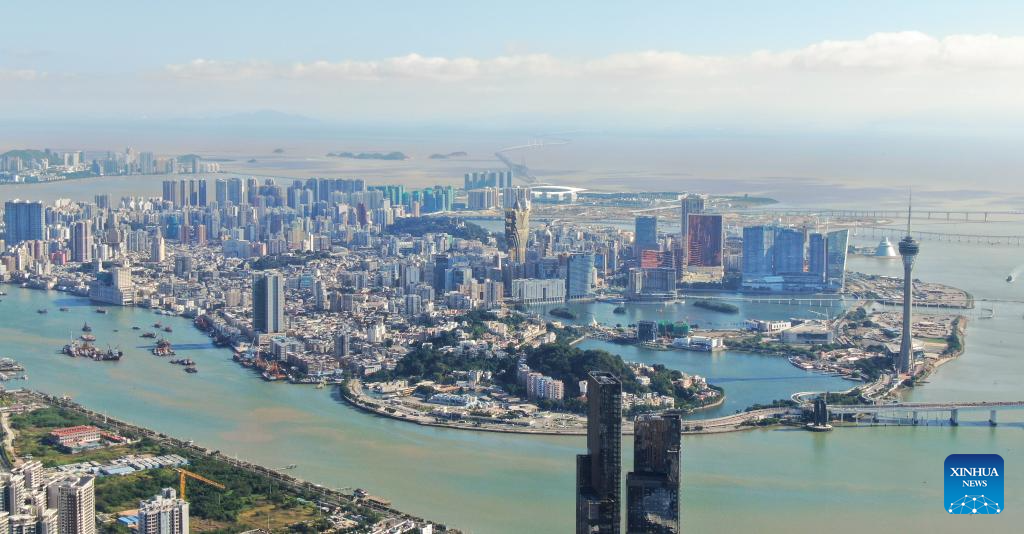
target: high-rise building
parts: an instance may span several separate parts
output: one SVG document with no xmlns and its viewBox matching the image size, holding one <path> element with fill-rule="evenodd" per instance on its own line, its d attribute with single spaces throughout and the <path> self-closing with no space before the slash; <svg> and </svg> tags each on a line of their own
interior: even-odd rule
<svg viewBox="0 0 1024 534">
<path fill-rule="evenodd" d="M 207 179 L 198 179 L 198 185 L 197 196 L 198 206 L 203 207 L 207 206 L 208 202 L 207 183 Z"/>
<path fill-rule="evenodd" d="M 163 262 L 166 257 L 166 249 L 164 237 L 158 231 L 151 242 L 151 246 L 150 261 L 156 263 Z"/>
<path fill-rule="evenodd" d="M 567 281 L 566 285 L 567 293 L 568 300 L 582 300 L 594 298 L 595 275 L 594 264 L 595 257 L 593 253 L 589 252 L 584 253 L 575 253 L 568 256 L 567 263 Z"/>
<path fill-rule="evenodd" d="M 722 215 L 712 215 L 690 214 L 688 218 L 688 235 L 686 259 L 686 266 L 703 267 L 722 267 L 724 242 L 723 224 Z"/>
<path fill-rule="evenodd" d="M 820 279 L 823 285 L 826 278 L 827 262 L 827 251 L 826 236 L 820 233 L 813 233 L 809 235 L 807 251 L 807 272 Z"/>
<path fill-rule="evenodd" d="M 689 216 L 692 214 L 703 214 L 706 208 L 706 197 L 702 195 L 692 194 L 687 194 L 680 199 L 681 220 L 680 218 L 681 230 L 678 249 L 680 252 L 680 256 L 677 260 L 677 265 L 680 269 L 686 264 L 687 246 L 689 239 Z"/>
<path fill-rule="evenodd" d="M 282 276 L 276 273 L 261 273 L 254 276 L 253 285 L 253 328 L 257 333 L 266 334 L 281 333 L 285 331 L 285 319 L 284 308 L 285 304 L 284 283 Z"/>
<path fill-rule="evenodd" d="M 676 534 L 680 532 L 679 504 L 681 435 L 681 421 L 679 415 L 642 415 L 635 420 L 634 457 L 634 470 L 627 475 L 627 534 Z"/>
<path fill-rule="evenodd" d="M 910 234 L 911 208 L 908 204 L 907 234 L 900 242 L 898 246 L 904 269 L 902 334 L 900 352 L 896 364 L 896 368 L 899 373 L 911 373 L 913 362 L 912 317 L 913 287 L 912 269 L 916 258 L 921 248 Z"/>
<path fill-rule="evenodd" d="M 618 534 L 621 530 L 621 488 L 620 484 L 621 466 L 622 387 L 620 380 L 610 373 L 594 371 L 589 373 L 587 381 L 588 415 L 587 454 L 577 455 L 576 506 L 576 534 Z"/>
<path fill-rule="evenodd" d="M 71 251 L 72 260 L 76 262 L 88 263 L 92 261 L 92 245 L 91 226 L 90 221 L 76 221 L 72 228 Z"/>
<path fill-rule="evenodd" d="M 11 513 L 12 515 L 17 514 L 26 497 L 26 484 L 25 475 L 18 473 L 3 473 L 0 477 L 0 483 L 2 483 L 3 493 L 0 503 L 3 507 L 2 510 Z"/>
<path fill-rule="evenodd" d="M 743 247 L 742 272 L 744 276 L 765 276 L 773 273 L 773 260 L 775 229 L 770 226 L 752 226 L 743 228 Z"/>
<path fill-rule="evenodd" d="M 176 491 L 171 488 L 164 488 L 161 493 L 149 500 L 140 502 L 139 508 L 137 534 L 189 534 L 189 503 L 183 499 L 177 498 Z"/>
<path fill-rule="evenodd" d="M 506 208 L 504 212 L 505 232 L 509 262 L 516 267 L 526 262 L 526 250 L 529 234 L 529 226 L 530 206 L 528 201 L 517 199 L 511 208 Z"/>
<path fill-rule="evenodd" d="M 226 192 L 227 200 L 235 205 L 239 205 L 242 204 L 243 196 L 243 183 L 241 178 L 235 177 L 228 179 Z M 254 179 L 251 183 L 255 185 Z"/>
<path fill-rule="evenodd" d="M 34 240 L 42 240 L 44 236 L 44 230 L 43 203 L 36 201 L 24 201 L 16 199 L 5 203 L 4 219 L 6 230 L 6 237 L 5 242 L 8 247 L 25 241 Z"/>
<path fill-rule="evenodd" d="M 334 355 L 336 358 L 341 359 L 349 356 L 351 348 L 351 335 L 347 332 L 342 332 L 337 334 L 335 338 Z"/>
<path fill-rule="evenodd" d="M 638 258 L 644 250 L 655 250 L 659 249 L 657 223 L 658 221 L 656 216 L 637 216 L 635 219 L 635 251 Z"/>
<path fill-rule="evenodd" d="M 849 229 L 845 229 L 828 232 L 826 239 L 826 288 L 833 291 L 841 291 L 845 286 L 845 280 L 846 264 L 849 242 Z"/>
<path fill-rule="evenodd" d="M 96 530 L 95 509 L 94 478 L 90 476 L 66 479 L 56 485 L 59 532 L 63 534 L 95 534 Z"/>
<path fill-rule="evenodd" d="M 791 228 L 778 228 L 775 235 L 774 250 L 774 273 L 780 274 L 804 273 L 805 234 L 800 230 Z"/>
</svg>

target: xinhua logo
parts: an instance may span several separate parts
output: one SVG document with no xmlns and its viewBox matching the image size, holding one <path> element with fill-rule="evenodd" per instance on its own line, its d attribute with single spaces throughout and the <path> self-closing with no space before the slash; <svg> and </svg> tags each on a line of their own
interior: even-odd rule
<svg viewBox="0 0 1024 534">
<path fill-rule="evenodd" d="M 1004 501 L 1004 460 L 999 454 L 954 454 L 948 456 L 944 463 L 944 507 L 949 514 L 964 514 L 968 515 L 997 514 L 1002 513 Z"/>
</svg>

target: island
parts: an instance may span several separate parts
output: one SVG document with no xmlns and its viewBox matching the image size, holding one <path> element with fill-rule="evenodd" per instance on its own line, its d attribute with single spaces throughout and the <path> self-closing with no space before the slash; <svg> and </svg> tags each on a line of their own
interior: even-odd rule
<svg viewBox="0 0 1024 534">
<path fill-rule="evenodd" d="M 409 159 L 409 157 L 403 153 L 398 151 L 386 152 L 354 152 L 345 151 L 341 152 L 328 152 L 327 157 L 364 160 L 375 160 L 400 161 Z"/>
<path fill-rule="evenodd" d="M 700 308 L 722 313 L 731 314 L 739 314 L 739 308 L 732 304 L 705 299 L 694 301 L 693 305 Z"/>
<path fill-rule="evenodd" d="M 445 154 L 439 153 L 430 154 L 429 159 L 440 160 L 467 157 L 469 153 L 462 151 L 456 151 Z"/>
</svg>

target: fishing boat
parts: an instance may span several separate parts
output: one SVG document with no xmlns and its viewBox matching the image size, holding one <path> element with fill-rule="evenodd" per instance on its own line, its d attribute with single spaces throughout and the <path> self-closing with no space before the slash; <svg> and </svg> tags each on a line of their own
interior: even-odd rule
<svg viewBox="0 0 1024 534">
<path fill-rule="evenodd" d="M 198 369 L 197 368 L 193 366 L 188 366 L 190 367 L 185 367 L 184 371 L 193 374 L 198 373 Z"/>
<path fill-rule="evenodd" d="M 156 336 L 156 334 L 152 332 L 146 332 L 141 335 L 142 338 L 155 338 Z"/>
<path fill-rule="evenodd" d="M 92 327 L 86 322 L 85 322 L 82 327 L 81 330 L 83 332 L 92 332 Z"/>
<path fill-rule="evenodd" d="M 44 308 L 40 308 L 42 309 L 37 309 L 37 313 L 40 314 L 44 314 L 48 313 L 48 310 Z"/>
<path fill-rule="evenodd" d="M 155 328 L 161 328 L 162 326 L 163 325 L 159 322 L 157 322 L 153 324 L 154 329 Z"/>
<path fill-rule="evenodd" d="M 109 312 L 106 309 L 102 308 L 97 308 L 95 311 L 95 312 L 101 314 L 105 314 Z"/>
<path fill-rule="evenodd" d="M 132 330 L 140 330 L 140 327 L 138 326 L 132 326 Z"/>
<path fill-rule="evenodd" d="M 174 331 L 172 329 L 170 326 L 167 326 L 163 328 L 164 331 L 169 333 Z"/>
<path fill-rule="evenodd" d="M 120 360 L 124 353 L 118 348 L 113 348 L 113 349 L 108 346 L 108 348 L 106 352 L 98 354 L 94 359 L 102 361 L 116 361 Z"/>
<path fill-rule="evenodd" d="M 150 351 L 155 355 L 163 357 L 166 356 L 172 356 L 176 354 L 172 347 L 170 342 L 165 339 L 161 339 L 157 341 L 156 346 Z"/>
<path fill-rule="evenodd" d="M 92 342 L 96 341 L 96 337 L 94 335 L 87 333 L 80 335 L 80 340 L 87 342 Z"/>
<path fill-rule="evenodd" d="M 186 366 L 194 366 L 195 362 L 188 358 L 183 359 L 179 359 L 171 360 L 169 363 L 174 364 Z"/>
<path fill-rule="evenodd" d="M 58 309 L 62 312 L 68 312 L 69 310 L 70 309 L 66 307 L 62 307 Z"/>
<path fill-rule="evenodd" d="M 1011 273 L 1011 274 L 1007 276 L 1006 281 L 1008 283 L 1013 283 L 1015 280 L 1015 275 Z"/>
</svg>

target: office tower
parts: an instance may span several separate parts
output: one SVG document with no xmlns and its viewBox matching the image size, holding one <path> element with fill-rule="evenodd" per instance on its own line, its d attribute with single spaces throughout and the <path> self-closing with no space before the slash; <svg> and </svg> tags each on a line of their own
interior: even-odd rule
<svg viewBox="0 0 1024 534">
<path fill-rule="evenodd" d="M 5 203 L 4 219 L 6 230 L 6 237 L 5 242 L 8 247 L 30 240 L 43 240 L 44 234 L 43 203 L 36 201 L 24 201 L 17 199 Z"/>
<path fill-rule="evenodd" d="M 447 290 L 446 283 L 446 273 L 450 263 L 450 257 L 446 254 L 438 254 L 434 256 L 434 264 L 432 276 L 432 285 L 434 289 L 438 294 L 442 294 Z"/>
<path fill-rule="evenodd" d="M 219 206 L 224 206 L 227 201 L 227 181 L 221 178 L 215 179 L 215 200 Z"/>
<path fill-rule="evenodd" d="M 689 194 L 684 196 L 680 199 L 681 219 L 680 218 L 681 230 L 679 243 L 680 257 L 677 261 L 677 266 L 681 267 L 686 264 L 687 244 L 689 241 L 689 216 L 692 214 L 703 214 L 706 208 L 706 197 L 701 195 Z"/>
<path fill-rule="evenodd" d="M 513 207 L 505 210 L 505 235 L 507 246 L 507 251 L 509 258 L 509 262 L 514 265 L 520 265 L 524 263 L 526 258 L 526 249 L 528 241 L 530 208 L 528 202 L 527 204 L 517 201 Z"/>
<path fill-rule="evenodd" d="M 176 491 L 170 488 L 164 488 L 161 493 L 149 500 L 140 502 L 139 509 L 137 534 L 189 534 L 189 503 L 183 499 L 177 498 Z"/>
<path fill-rule="evenodd" d="M 710 215 L 690 214 L 688 218 L 686 265 L 698 267 L 722 267 L 724 242 L 723 224 L 722 215 Z"/>
<path fill-rule="evenodd" d="M 90 476 L 68 479 L 56 485 L 59 528 L 60 534 L 96 534 L 94 483 L 94 478 Z"/>
<path fill-rule="evenodd" d="M 846 262 L 847 258 L 849 242 L 849 230 L 844 229 L 829 232 L 826 237 L 826 288 L 833 291 L 839 291 L 843 289 L 845 285 Z"/>
<path fill-rule="evenodd" d="M 160 234 L 158 230 L 156 235 L 151 242 L 151 248 L 150 261 L 156 263 L 163 262 L 166 257 L 166 250 L 165 241 L 161 234 Z"/>
<path fill-rule="evenodd" d="M 638 258 L 643 250 L 655 250 L 659 249 L 657 223 L 657 217 L 653 216 L 639 216 L 635 218 L 635 251 Z"/>
<path fill-rule="evenodd" d="M 207 190 L 207 179 L 199 179 L 198 182 L 198 189 L 197 194 L 198 206 L 203 207 L 207 206 L 208 201 Z"/>
<path fill-rule="evenodd" d="M 76 262 L 89 263 L 92 259 L 92 249 L 91 226 L 90 221 L 79 221 L 74 223 L 72 230 L 71 249 L 72 260 Z"/>
<path fill-rule="evenodd" d="M 587 252 L 585 253 L 575 253 L 568 256 L 567 263 L 567 275 L 566 286 L 568 299 L 573 300 L 579 300 L 594 298 L 594 293 L 593 289 L 596 284 L 594 270 L 595 257 L 593 253 Z"/>
<path fill-rule="evenodd" d="M 916 257 L 920 250 L 918 243 L 910 236 L 911 226 L 911 208 L 908 203 L 907 235 L 900 241 L 898 246 L 904 269 L 903 292 L 903 301 L 902 336 L 899 356 L 896 367 L 899 373 L 908 373 L 912 371 L 913 355 L 912 332 L 912 317 L 913 287 L 912 270 Z"/>
<path fill-rule="evenodd" d="M 827 262 L 827 251 L 826 236 L 820 233 L 813 233 L 809 235 L 808 246 L 807 263 L 808 267 L 807 272 L 812 274 L 824 284 L 826 278 Z"/>
<path fill-rule="evenodd" d="M 242 204 L 243 194 L 243 183 L 241 179 L 242 178 L 235 177 L 228 179 L 226 195 L 228 201 L 236 205 Z"/>
<path fill-rule="evenodd" d="M 743 248 L 742 271 L 744 276 L 765 276 L 773 273 L 773 258 L 775 229 L 770 226 L 753 226 L 743 228 Z"/>
<path fill-rule="evenodd" d="M 187 185 L 188 185 L 188 181 L 184 179 L 180 179 L 178 182 L 177 193 L 177 203 L 176 207 L 182 207 L 190 205 L 190 197 Z"/>
<path fill-rule="evenodd" d="M 162 201 L 169 202 L 174 206 L 178 206 L 177 197 L 176 182 L 172 180 L 164 180 L 162 183 Z"/>
<path fill-rule="evenodd" d="M 608 372 L 591 371 L 588 376 L 587 383 L 588 411 L 587 454 L 577 455 L 576 514 L 576 534 L 618 534 L 621 530 L 621 490 L 620 485 L 621 463 L 621 431 L 622 389 L 620 380 Z"/>
<path fill-rule="evenodd" d="M 641 415 L 635 420 L 634 457 L 634 471 L 627 474 L 627 534 L 676 534 L 680 532 L 679 504 L 680 478 L 681 421 L 678 415 Z"/>
<path fill-rule="evenodd" d="M 804 272 L 804 258 L 805 236 L 802 231 L 790 228 L 780 228 L 776 230 L 774 246 L 774 274 L 791 274 Z"/>
<path fill-rule="evenodd" d="M 285 331 L 285 321 L 284 308 L 285 304 L 284 287 L 284 281 L 281 275 L 274 273 L 262 273 L 254 275 L 253 288 L 253 328 L 257 333 L 268 334 L 280 333 Z"/>
</svg>

